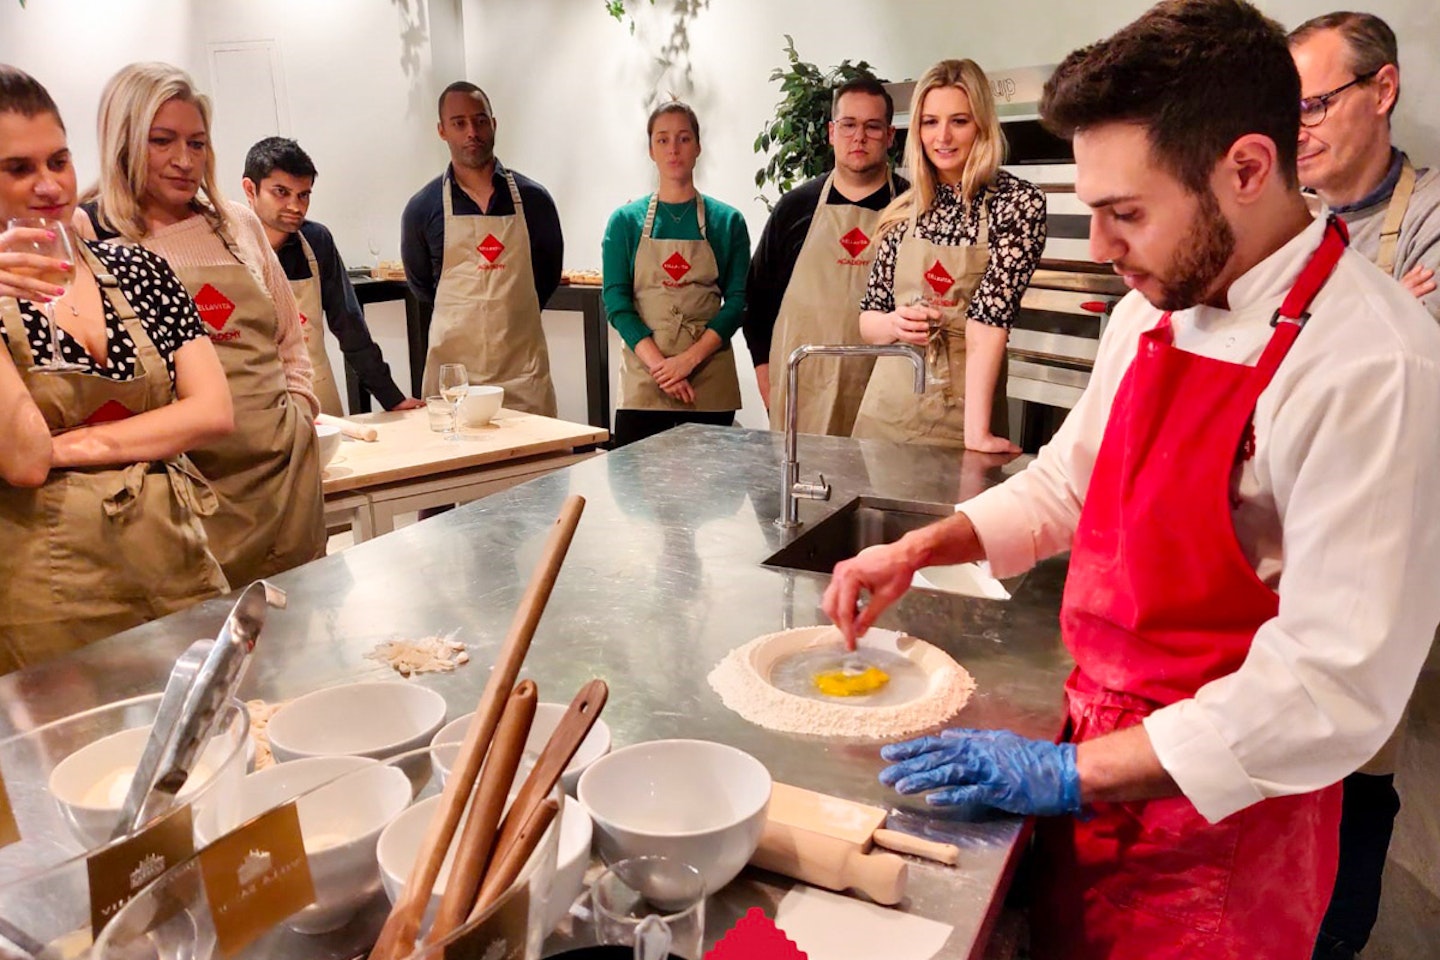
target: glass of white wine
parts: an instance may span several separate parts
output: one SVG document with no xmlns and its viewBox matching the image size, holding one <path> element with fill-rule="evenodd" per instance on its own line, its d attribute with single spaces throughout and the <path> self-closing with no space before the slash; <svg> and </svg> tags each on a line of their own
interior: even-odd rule
<svg viewBox="0 0 1440 960">
<path fill-rule="evenodd" d="M 68 230 L 61 221 L 45 218 L 11 218 L 7 224 L 7 229 L 25 229 L 48 231 L 54 239 L 37 238 L 12 249 L 12 252 L 24 252 L 55 259 L 71 265 L 69 270 L 14 267 L 11 271 L 62 287 L 68 293 L 75 279 L 75 252 Z M 35 364 L 31 370 L 49 372 L 63 372 L 85 370 L 84 366 L 64 360 L 60 348 L 53 301 L 38 304 L 46 319 L 51 346 L 50 359 Z"/>
<path fill-rule="evenodd" d="M 445 363 L 440 365 L 438 373 L 438 385 L 441 395 L 452 405 L 452 417 L 448 440 L 457 441 L 462 439 L 458 432 L 459 412 L 460 402 L 468 395 L 469 383 L 468 374 L 464 365 L 457 363 Z"/>
</svg>

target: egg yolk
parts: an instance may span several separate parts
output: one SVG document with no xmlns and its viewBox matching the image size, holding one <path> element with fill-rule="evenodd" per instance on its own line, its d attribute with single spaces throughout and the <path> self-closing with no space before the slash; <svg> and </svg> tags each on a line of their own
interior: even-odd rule
<svg viewBox="0 0 1440 960">
<path fill-rule="evenodd" d="M 814 678 L 815 685 L 824 695 L 838 697 L 848 697 L 871 693 L 885 686 L 889 681 L 889 675 L 872 665 L 857 674 L 848 674 L 843 671 L 830 671 L 817 674 Z"/>
</svg>

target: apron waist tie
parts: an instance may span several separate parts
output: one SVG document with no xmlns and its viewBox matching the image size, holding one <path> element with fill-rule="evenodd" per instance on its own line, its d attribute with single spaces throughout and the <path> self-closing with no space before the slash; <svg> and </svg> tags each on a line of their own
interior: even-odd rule
<svg viewBox="0 0 1440 960">
<path fill-rule="evenodd" d="M 218 499 L 208 481 L 183 454 L 166 460 L 137 462 L 126 467 L 120 474 L 120 487 L 102 501 L 107 518 L 115 519 L 125 517 L 139 501 L 146 474 L 163 472 L 168 474 L 173 495 L 196 516 L 207 517 L 213 515 L 218 508 Z"/>
</svg>

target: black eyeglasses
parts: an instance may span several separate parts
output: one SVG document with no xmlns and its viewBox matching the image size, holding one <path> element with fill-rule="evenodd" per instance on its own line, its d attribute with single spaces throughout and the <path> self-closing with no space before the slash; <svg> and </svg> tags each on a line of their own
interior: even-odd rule
<svg viewBox="0 0 1440 960">
<path fill-rule="evenodd" d="M 1311 97 L 1301 99 L 1299 104 L 1300 114 L 1300 124 L 1305 127 L 1314 127 L 1323 122 L 1327 114 L 1328 107 L 1332 100 L 1345 90 L 1369 80 L 1377 75 L 1378 69 L 1356 77 L 1347 83 L 1324 93 Z"/>
</svg>

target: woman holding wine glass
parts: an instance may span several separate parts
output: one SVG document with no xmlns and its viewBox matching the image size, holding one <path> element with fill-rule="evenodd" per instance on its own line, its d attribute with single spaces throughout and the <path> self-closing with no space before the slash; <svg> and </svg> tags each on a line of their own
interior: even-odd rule
<svg viewBox="0 0 1440 960">
<path fill-rule="evenodd" d="M 191 457 L 216 489 L 220 508 L 204 522 L 213 549 L 233 586 L 275 574 L 324 555 L 326 543 L 318 450 L 312 419 L 319 413 L 296 301 L 259 218 L 244 204 L 225 201 L 217 189 L 209 103 L 184 71 L 164 63 L 138 63 L 123 68 L 108 82 L 102 94 L 99 121 L 101 172 L 98 197 L 82 206 L 76 225 L 89 234 L 150 250 L 166 259 L 195 301 L 226 374 L 237 415 L 234 433 L 193 450 Z"/>
<path fill-rule="evenodd" d="M 227 433 L 234 423 L 222 369 L 188 297 L 164 261 L 145 251 L 70 241 L 65 227 L 75 210 L 75 175 L 58 109 L 41 84 L 19 70 L 0 64 L 0 222 L 8 225 L 0 235 L 0 351 L 0 673 L 35 664 L 227 590 L 226 581 L 210 549 L 199 518 L 215 500 L 183 451 Z"/>
<path fill-rule="evenodd" d="M 862 337 L 869 343 L 907 342 L 926 351 L 928 384 L 922 396 L 913 393 L 913 368 L 904 357 L 879 357 L 863 396 L 852 435 L 991 453 L 1019 453 L 1008 437 L 1005 363 L 1008 334 L 1046 241 L 1046 199 L 1041 189 L 1000 169 L 1006 147 L 988 78 L 973 60 L 944 60 L 929 68 L 914 87 L 911 104 L 911 131 L 904 150 L 913 186 L 892 201 L 880 217 L 877 246 L 858 320 Z"/>
</svg>

